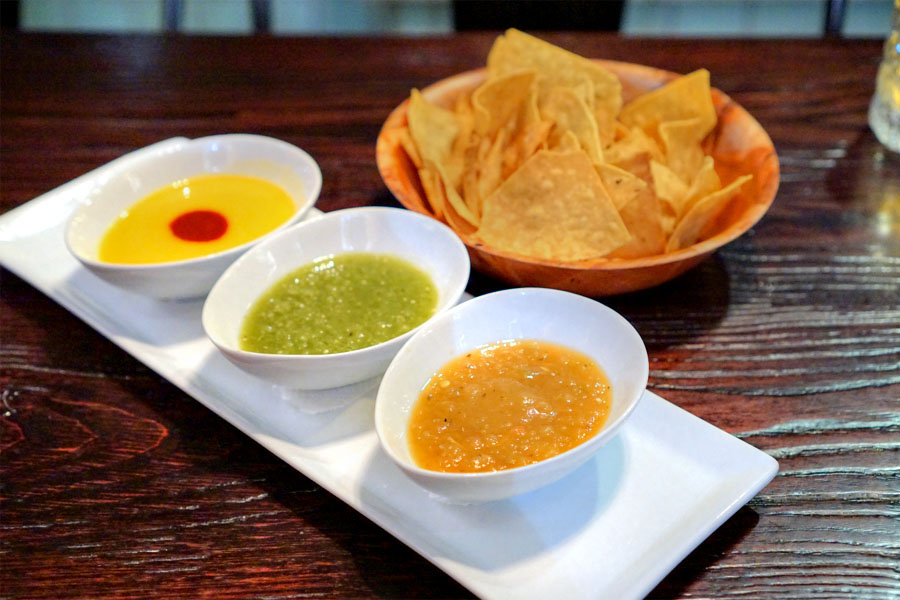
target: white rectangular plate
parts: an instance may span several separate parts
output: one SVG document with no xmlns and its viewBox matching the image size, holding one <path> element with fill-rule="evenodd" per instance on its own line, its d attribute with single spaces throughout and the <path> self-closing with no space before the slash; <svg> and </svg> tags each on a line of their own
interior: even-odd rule
<svg viewBox="0 0 900 600">
<path fill-rule="evenodd" d="M 200 322 L 202 302 L 162 302 L 132 295 L 95 278 L 69 255 L 62 240 L 65 221 L 80 197 L 107 165 L 0 216 L 0 263 L 71 311 L 113 342 L 247 434 L 257 442 L 385 529 L 479 596 L 486 598 L 640 598 L 647 594 L 683 558 L 772 479 L 778 469 L 776 460 L 648 391 L 618 436 L 592 461 L 551 486 L 509 500 L 480 505 L 457 506 L 436 499 L 411 482 L 381 453 L 372 422 L 377 380 L 344 389 L 313 393 L 285 393 L 243 373 L 226 361 L 205 338 Z M 118 160 L 127 161 L 149 150 L 145 148 Z"/>
</svg>

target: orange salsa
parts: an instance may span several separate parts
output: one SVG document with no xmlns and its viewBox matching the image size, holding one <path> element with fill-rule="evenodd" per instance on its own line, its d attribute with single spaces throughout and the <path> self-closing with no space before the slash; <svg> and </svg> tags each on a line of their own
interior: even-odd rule
<svg viewBox="0 0 900 600">
<path fill-rule="evenodd" d="M 588 356 L 566 347 L 538 340 L 515 340 L 488 345 L 470 351 L 448 362 L 427 382 L 412 410 L 407 435 L 409 450 L 415 463 L 425 469 L 447 472 L 477 472 L 503 470 L 526 465 L 546 459 L 566 451 L 593 437 L 602 427 L 608 416 L 612 400 L 609 381 L 602 369 Z"/>
</svg>

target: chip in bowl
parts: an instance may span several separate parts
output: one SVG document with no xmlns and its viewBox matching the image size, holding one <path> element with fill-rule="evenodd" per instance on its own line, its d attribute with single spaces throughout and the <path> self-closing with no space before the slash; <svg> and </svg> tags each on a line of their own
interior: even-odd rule
<svg viewBox="0 0 900 600">
<path fill-rule="evenodd" d="M 416 170 L 431 212 L 467 239 L 513 256 L 564 263 L 657 256 L 687 248 L 715 233 L 712 225 L 752 176 L 725 169 L 721 175 L 710 153 L 710 132 L 717 126 L 717 115 L 711 92 L 709 72 L 702 68 L 627 100 L 619 77 L 602 65 L 512 28 L 496 40 L 487 58 L 487 78 L 470 93 L 459 94 L 451 106 L 434 105 L 413 89 L 405 124 L 386 134 L 396 136 Z"/>
<path fill-rule="evenodd" d="M 478 236 L 492 246 L 507 248 L 517 253 L 539 258 L 575 261 L 606 254 L 620 246 L 631 237 L 593 164 L 583 151 L 559 152 L 540 150 L 531 157 L 493 193 L 485 199 Z"/>
</svg>

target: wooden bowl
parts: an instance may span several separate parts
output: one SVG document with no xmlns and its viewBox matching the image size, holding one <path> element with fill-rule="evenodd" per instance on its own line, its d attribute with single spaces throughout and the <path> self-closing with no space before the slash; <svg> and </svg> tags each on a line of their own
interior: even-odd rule
<svg viewBox="0 0 900 600">
<path fill-rule="evenodd" d="M 530 258 L 493 248 L 464 233 L 457 232 L 467 246 L 474 269 L 517 286 L 537 286 L 566 290 L 592 297 L 608 296 L 649 288 L 670 280 L 698 264 L 720 247 L 742 235 L 764 215 L 773 201 L 779 184 L 779 163 L 773 143 L 763 128 L 747 111 L 719 90 L 712 88 L 712 98 L 718 117 L 718 123 L 705 142 L 707 150 L 714 158 L 723 186 L 742 174 L 754 175 L 706 231 L 706 237 L 694 245 L 674 252 L 632 259 L 601 258 L 572 262 L 557 262 Z M 409 209 L 434 217 L 427 204 L 417 171 L 395 137 L 386 132 L 406 124 L 408 99 L 393 110 L 384 124 L 377 141 L 376 158 L 380 173 L 386 185 L 402 205 Z M 618 76 L 622 83 L 625 103 L 644 92 L 661 86 L 680 75 L 674 73 L 636 64 L 597 60 L 604 67 Z M 470 93 L 486 79 L 486 69 L 478 69 L 449 77 L 423 89 L 421 94 L 430 101 L 450 109 L 457 95 Z"/>
</svg>

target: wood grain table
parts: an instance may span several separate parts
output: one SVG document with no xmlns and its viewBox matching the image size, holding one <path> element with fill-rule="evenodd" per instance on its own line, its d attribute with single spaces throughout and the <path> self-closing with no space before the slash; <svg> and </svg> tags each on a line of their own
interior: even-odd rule
<svg viewBox="0 0 900 600">
<path fill-rule="evenodd" d="M 715 85 L 746 107 L 769 132 L 781 156 L 782 185 L 771 211 L 752 231 L 685 275 L 656 289 L 604 300 L 634 323 L 648 346 L 651 361 L 650 390 L 775 457 L 781 469 L 776 479 L 697 548 L 652 591 L 652 598 L 900 598 L 900 157 L 881 148 L 866 123 L 881 46 L 878 41 L 818 40 L 669 40 L 558 33 L 547 38 L 583 55 L 643 63 L 683 73 L 706 66 Z M 4 598 L 452 598 L 472 595 L 450 577 L 134 359 L 18 277 L 2 271 L 0 370 L 2 385 L 0 595 Z M 374 140 L 385 117 L 413 88 L 483 64 L 495 33 L 470 33 L 438 38 L 118 37 L 4 33 L 0 58 L 0 212 L 8 211 L 129 151 L 169 137 L 246 131 L 280 138 L 308 150 L 320 162 L 325 182 L 317 207 L 325 211 L 360 205 L 397 205 L 380 180 L 374 160 Z M 475 294 L 504 286 L 477 274 L 468 289 Z"/>
</svg>

